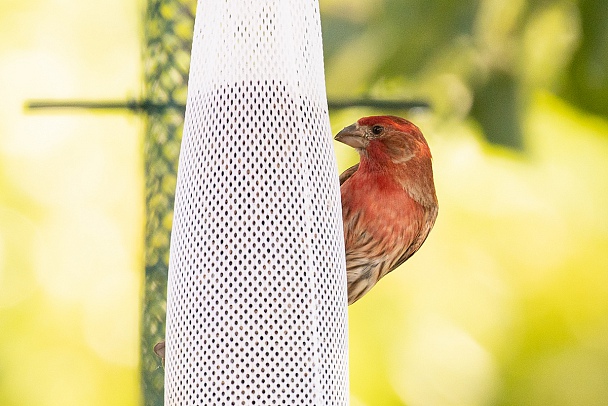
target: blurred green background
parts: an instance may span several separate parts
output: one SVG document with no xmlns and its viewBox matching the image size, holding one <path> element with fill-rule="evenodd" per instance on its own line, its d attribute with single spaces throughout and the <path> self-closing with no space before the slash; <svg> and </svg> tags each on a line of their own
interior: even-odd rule
<svg viewBox="0 0 608 406">
<path fill-rule="evenodd" d="M 422 99 L 432 103 L 433 110 L 392 111 L 356 108 L 330 112 L 334 132 L 364 115 L 390 113 L 408 117 L 422 128 L 432 149 L 440 209 L 438 222 L 422 250 L 350 309 L 351 405 L 608 405 L 608 8 L 603 0 L 477 0 L 320 0 L 324 37 L 328 98 Z M 0 405 L 157 405 L 162 397 L 162 371 L 148 344 L 163 335 L 164 285 L 175 164 L 181 132 L 181 112 L 172 110 L 148 116 L 105 112 L 26 112 L 23 103 L 33 99 L 125 99 L 143 96 L 162 103 L 185 101 L 185 80 L 194 3 L 189 0 L 152 0 L 145 2 L 70 0 L 4 0 L 0 5 L 0 291 Z M 340 170 L 358 160 L 352 149 L 336 144 Z"/>
</svg>

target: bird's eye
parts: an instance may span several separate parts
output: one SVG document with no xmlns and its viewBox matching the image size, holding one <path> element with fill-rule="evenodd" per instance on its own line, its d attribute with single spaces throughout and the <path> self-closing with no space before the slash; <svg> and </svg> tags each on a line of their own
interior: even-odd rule
<svg viewBox="0 0 608 406">
<path fill-rule="evenodd" d="M 379 125 L 376 125 L 372 127 L 372 132 L 374 135 L 378 135 L 382 133 L 384 129 L 383 127 Z"/>
</svg>

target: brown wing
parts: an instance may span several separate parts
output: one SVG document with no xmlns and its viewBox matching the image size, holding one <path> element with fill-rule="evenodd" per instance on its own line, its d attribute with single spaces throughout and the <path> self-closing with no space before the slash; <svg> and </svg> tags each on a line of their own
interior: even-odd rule
<svg viewBox="0 0 608 406">
<path fill-rule="evenodd" d="M 389 272 L 395 269 L 402 264 L 418 250 L 424 242 L 433 227 L 435 221 L 438 213 L 438 207 L 436 206 L 425 208 L 425 213 L 422 224 L 422 228 L 419 233 L 413 241 L 409 247 L 395 263 L 391 268 Z"/>
<path fill-rule="evenodd" d="M 358 170 L 359 164 L 357 163 L 343 172 L 339 177 L 340 185 L 341 185 L 348 179 Z"/>
</svg>

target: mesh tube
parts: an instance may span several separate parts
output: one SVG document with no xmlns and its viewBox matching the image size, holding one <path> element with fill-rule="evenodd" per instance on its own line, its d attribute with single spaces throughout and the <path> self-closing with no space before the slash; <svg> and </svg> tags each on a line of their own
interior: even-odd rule
<svg viewBox="0 0 608 406">
<path fill-rule="evenodd" d="M 229 0 L 201 0 L 197 8 L 184 130 L 179 163 L 169 268 L 166 339 L 165 403 L 169 405 L 199 404 L 294 405 L 348 405 L 346 284 L 340 198 L 336 164 L 331 140 L 324 81 L 320 21 L 317 0 L 261 1 Z"/>
</svg>

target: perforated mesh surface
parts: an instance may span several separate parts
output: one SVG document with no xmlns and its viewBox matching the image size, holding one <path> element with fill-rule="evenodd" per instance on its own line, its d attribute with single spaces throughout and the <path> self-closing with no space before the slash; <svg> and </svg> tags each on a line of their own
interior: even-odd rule
<svg viewBox="0 0 608 406">
<path fill-rule="evenodd" d="M 324 83 L 320 25 L 317 0 L 266 1 L 210 0 L 199 2 L 195 27 L 185 124 L 179 163 L 169 271 L 166 340 L 165 404 L 172 405 L 199 404 L 237 405 L 344 405 L 348 404 L 346 284 L 340 200 L 336 166 L 330 134 Z"/>
</svg>

